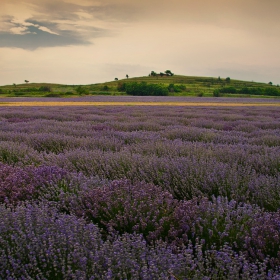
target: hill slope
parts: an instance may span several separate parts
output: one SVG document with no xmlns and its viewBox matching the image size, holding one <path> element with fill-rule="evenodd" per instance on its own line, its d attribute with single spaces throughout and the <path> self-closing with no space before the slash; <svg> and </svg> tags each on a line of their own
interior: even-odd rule
<svg viewBox="0 0 280 280">
<path fill-rule="evenodd" d="M 260 96 L 280 96 L 280 89 L 278 85 L 276 86 L 268 84 L 238 80 L 208 77 L 198 77 L 178 75 L 172 76 L 152 76 L 136 77 L 120 80 L 102 83 L 86 85 L 66 85 L 60 84 L 32 83 L 15 85 L 0 86 L 0 97 L 33 96 L 64 97 L 82 95 L 122 95 L 126 94 L 125 89 L 125 84 L 130 83 L 139 83 L 143 82 L 149 84 L 159 84 L 168 89 L 168 95 L 183 96 L 212 96 L 216 91 L 217 96 L 251 96 L 255 97 Z M 123 88 L 123 92 L 119 90 Z"/>
</svg>

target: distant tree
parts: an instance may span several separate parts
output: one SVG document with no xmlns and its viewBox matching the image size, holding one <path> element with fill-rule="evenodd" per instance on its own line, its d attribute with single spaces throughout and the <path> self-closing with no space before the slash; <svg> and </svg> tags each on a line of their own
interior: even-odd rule
<svg viewBox="0 0 280 280">
<path fill-rule="evenodd" d="M 271 81 L 267 84 L 272 85 L 273 85 L 273 83 Z"/>
<path fill-rule="evenodd" d="M 163 77 L 164 75 L 164 73 L 160 72 L 160 76 Z"/>
<path fill-rule="evenodd" d="M 118 81 L 118 78 L 115 78 L 115 81 Z"/>
<path fill-rule="evenodd" d="M 15 88 L 17 86 L 14 82 L 13 85 Z"/>
<path fill-rule="evenodd" d="M 228 77 L 224 80 L 228 83 L 230 83 L 231 80 L 230 77 Z"/>
<path fill-rule="evenodd" d="M 154 71 L 153 72 L 152 70 L 150 75 L 152 76 L 156 76 L 158 74 Z"/>
<path fill-rule="evenodd" d="M 28 83 L 30 82 L 27 80 L 25 80 L 26 85 Z"/>
<path fill-rule="evenodd" d="M 170 71 L 171 70 L 166 70 L 165 73 L 167 76 L 173 76 L 175 74 Z"/>
<path fill-rule="evenodd" d="M 126 76 L 127 80 L 129 77 L 127 73 Z"/>
</svg>

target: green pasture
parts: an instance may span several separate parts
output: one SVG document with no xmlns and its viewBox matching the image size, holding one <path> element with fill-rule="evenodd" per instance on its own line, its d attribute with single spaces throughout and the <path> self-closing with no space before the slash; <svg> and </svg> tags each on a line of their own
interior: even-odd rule
<svg viewBox="0 0 280 280">
<path fill-rule="evenodd" d="M 161 76 L 149 76 L 128 78 L 102 83 L 83 85 L 71 85 L 44 83 L 29 83 L 0 86 L 0 97 L 66 97 L 86 95 L 126 95 L 125 90 L 120 91 L 120 85 L 130 83 L 139 83 L 144 82 L 148 84 L 158 84 L 169 89 L 168 96 L 199 96 L 208 97 L 212 96 L 215 91 L 227 88 L 234 88 L 238 91 L 235 94 L 231 93 L 223 93 L 218 96 L 231 97 L 269 97 L 267 94 L 258 94 L 242 93 L 242 89 L 246 88 L 250 91 L 255 92 L 251 89 L 259 89 L 265 91 L 276 91 L 275 95 L 271 94 L 270 97 L 272 97 L 280 96 L 280 89 L 278 85 L 267 84 L 250 81 L 245 81 L 216 77 L 199 77 L 178 75 L 168 76 Z"/>
</svg>

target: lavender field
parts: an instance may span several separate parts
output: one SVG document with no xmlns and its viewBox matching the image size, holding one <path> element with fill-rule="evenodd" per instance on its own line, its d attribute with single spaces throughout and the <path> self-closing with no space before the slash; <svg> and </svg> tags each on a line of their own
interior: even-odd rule
<svg viewBox="0 0 280 280">
<path fill-rule="evenodd" d="M 280 107 L 215 107 L 131 106 L 61 107 L 0 107 L 0 279 L 175 279 L 280 279 Z"/>
</svg>

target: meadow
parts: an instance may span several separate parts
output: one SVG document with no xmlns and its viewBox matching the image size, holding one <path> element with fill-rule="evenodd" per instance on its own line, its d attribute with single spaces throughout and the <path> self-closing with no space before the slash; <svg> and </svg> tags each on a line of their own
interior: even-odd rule
<svg viewBox="0 0 280 280">
<path fill-rule="evenodd" d="M 111 104 L 95 106 L 86 106 L 78 102 L 132 102 L 131 97 L 94 97 L 73 99 L 75 106 L 63 106 L 64 98 L 55 106 L 29 106 L 10 107 L 5 105 L 15 99 L 1 99 L 0 127 L 0 279 L 168 279 L 172 280 L 199 279 L 280 279 L 280 112 L 279 101 L 264 99 L 229 99 L 191 99 L 197 106 L 172 106 L 172 102 L 181 102 L 180 97 L 133 97 L 137 102 L 159 102 L 156 106 Z M 23 97 L 18 102 L 27 102 Z M 35 103 L 42 99 L 32 99 Z M 168 102 L 166 106 L 159 103 Z"/>
<path fill-rule="evenodd" d="M 279 85 L 274 85 L 268 81 L 268 83 L 263 83 L 251 81 L 244 81 L 227 78 L 213 77 L 199 77 L 179 75 L 167 76 L 148 76 L 127 78 L 100 83 L 81 85 L 73 85 L 46 83 L 29 83 L 0 86 L 0 97 L 43 97 L 47 98 L 52 97 L 58 97 L 70 98 L 78 96 L 98 96 L 103 95 L 108 96 L 126 96 L 130 94 L 138 96 L 141 95 L 164 95 L 180 97 L 180 96 L 205 97 L 213 97 L 213 95 L 219 97 L 233 97 L 274 98 L 280 98 L 280 90 Z"/>
</svg>

